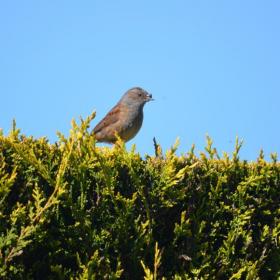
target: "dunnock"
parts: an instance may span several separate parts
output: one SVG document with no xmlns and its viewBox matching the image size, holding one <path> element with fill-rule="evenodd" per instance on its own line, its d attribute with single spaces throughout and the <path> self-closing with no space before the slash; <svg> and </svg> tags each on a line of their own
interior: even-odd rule
<svg viewBox="0 0 280 280">
<path fill-rule="evenodd" d="M 117 139 L 117 135 L 124 141 L 126 142 L 133 138 L 137 134 L 141 127 L 143 120 L 143 108 L 146 102 L 153 100 L 152 95 L 147 92 L 143 89 L 139 87 L 134 87 L 127 91 L 120 100 L 115 107 L 112 108 L 109 112 L 97 125 L 93 130 L 93 132 L 97 141 L 100 142 L 114 143 Z"/>
</svg>

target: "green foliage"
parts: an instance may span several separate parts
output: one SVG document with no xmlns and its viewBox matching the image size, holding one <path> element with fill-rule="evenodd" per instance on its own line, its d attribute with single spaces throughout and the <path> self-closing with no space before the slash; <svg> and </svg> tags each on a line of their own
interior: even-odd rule
<svg viewBox="0 0 280 280">
<path fill-rule="evenodd" d="M 271 162 L 264 161 L 263 151 L 255 163 L 240 160 L 238 154 L 242 143 L 237 139 L 232 157 L 225 153 L 220 158 L 211 140 L 208 136 L 205 152 L 196 157 L 193 146 L 187 155 L 176 156 L 177 142 L 165 155 L 159 145 L 154 139 L 155 155 L 142 158 L 133 147 L 129 152 L 121 141 L 112 147 L 96 147 L 94 136 L 87 131 L 94 114 L 77 125 L 74 121 L 68 138 L 59 133 L 59 141 L 52 145 L 45 138 L 35 139 L 21 135 L 14 122 L 12 130 L 7 137 L 0 131 L 0 279 L 185 279 L 280 279 L 280 165 L 275 154 L 271 155 Z"/>
</svg>

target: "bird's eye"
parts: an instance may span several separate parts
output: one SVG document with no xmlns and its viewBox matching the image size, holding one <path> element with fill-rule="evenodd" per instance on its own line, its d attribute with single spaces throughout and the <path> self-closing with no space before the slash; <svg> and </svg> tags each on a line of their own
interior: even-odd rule
<svg viewBox="0 0 280 280">
<path fill-rule="evenodd" d="M 142 96 L 142 93 L 138 93 L 138 96 Z"/>
</svg>

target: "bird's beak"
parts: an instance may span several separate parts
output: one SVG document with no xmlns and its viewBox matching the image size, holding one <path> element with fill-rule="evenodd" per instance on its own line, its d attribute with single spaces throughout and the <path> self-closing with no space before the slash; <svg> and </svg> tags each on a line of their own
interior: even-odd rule
<svg viewBox="0 0 280 280">
<path fill-rule="evenodd" d="M 151 101 L 155 100 L 152 98 L 152 94 L 147 94 L 146 97 L 146 102 Z"/>
</svg>

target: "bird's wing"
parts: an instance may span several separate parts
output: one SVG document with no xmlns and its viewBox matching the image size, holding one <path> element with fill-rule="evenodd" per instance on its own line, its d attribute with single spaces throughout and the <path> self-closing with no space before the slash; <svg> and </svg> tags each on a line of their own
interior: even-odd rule
<svg viewBox="0 0 280 280">
<path fill-rule="evenodd" d="M 115 123 L 119 120 L 120 116 L 121 109 L 119 104 L 118 104 L 110 110 L 108 114 L 99 122 L 93 130 L 94 133 L 98 133 L 99 132 L 104 128 L 106 128 L 109 124 L 110 126 Z"/>
</svg>

